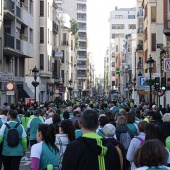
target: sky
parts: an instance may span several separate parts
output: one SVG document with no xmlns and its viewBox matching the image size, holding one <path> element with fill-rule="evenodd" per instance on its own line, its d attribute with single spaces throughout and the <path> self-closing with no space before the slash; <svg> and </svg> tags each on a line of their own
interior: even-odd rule
<svg viewBox="0 0 170 170">
<path fill-rule="evenodd" d="M 136 0 L 88 0 L 87 7 L 88 12 L 87 19 L 87 27 L 88 47 L 88 52 L 89 52 L 94 56 L 93 60 L 94 62 L 96 75 L 98 76 L 99 74 L 104 75 L 104 58 L 107 47 L 109 47 L 109 38 L 110 34 L 109 29 L 109 19 L 110 11 L 114 10 L 116 5 L 119 8 L 124 8 L 135 7 L 136 5 Z"/>
</svg>

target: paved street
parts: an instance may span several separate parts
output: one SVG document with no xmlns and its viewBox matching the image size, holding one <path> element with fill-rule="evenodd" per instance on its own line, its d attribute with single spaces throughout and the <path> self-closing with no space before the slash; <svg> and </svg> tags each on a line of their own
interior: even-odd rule
<svg viewBox="0 0 170 170">
<path fill-rule="evenodd" d="M 20 170 L 30 170 L 30 161 L 31 163 L 30 158 L 30 148 L 28 148 L 28 152 L 27 150 L 25 157 L 22 158 L 20 165 Z M 2 169 L 3 169 L 3 168 L 2 167 Z"/>
</svg>

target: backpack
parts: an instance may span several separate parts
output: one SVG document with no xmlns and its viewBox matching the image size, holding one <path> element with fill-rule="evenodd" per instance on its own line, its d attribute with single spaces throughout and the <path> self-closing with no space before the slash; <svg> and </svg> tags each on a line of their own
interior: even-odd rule
<svg viewBox="0 0 170 170">
<path fill-rule="evenodd" d="M 21 124 L 17 123 L 14 127 L 10 127 L 9 124 L 5 123 L 6 127 L 8 128 L 7 137 L 7 143 L 10 147 L 14 147 L 18 145 L 20 141 L 19 136 L 19 134 L 16 128 Z"/>
<path fill-rule="evenodd" d="M 120 136 L 120 142 L 124 147 L 125 151 L 127 151 L 131 141 L 131 137 L 129 133 L 127 132 L 125 133 L 121 133 Z"/>
<path fill-rule="evenodd" d="M 143 143 L 146 141 L 144 140 L 140 137 L 139 136 L 135 136 L 135 138 L 139 139 L 141 141 L 140 146 L 144 144 Z"/>
</svg>

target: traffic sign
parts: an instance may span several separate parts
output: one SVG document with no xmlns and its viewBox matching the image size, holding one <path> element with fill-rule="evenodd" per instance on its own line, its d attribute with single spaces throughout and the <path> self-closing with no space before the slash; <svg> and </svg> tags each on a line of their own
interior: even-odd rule
<svg viewBox="0 0 170 170">
<path fill-rule="evenodd" d="M 58 94 L 59 92 L 59 90 L 57 88 L 55 91 L 55 94 Z"/>
<path fill-rule="evenodd" d="M 6 95 L 14 95 L 14 91 L 6 91 Z"/>
<path fill-rule="evenodd" d="M 143 76 L 140 76 L 139 79 L 139 85 L 142 86 L 147 86 L 149 85 L 145 83 L 145 79 L 147 79 Z"/>
<path fill-rule="evenodd" d="M 9 81 L 6 85 L 6 89 L 9 91 L 13 91 L 14 89 L 14 83 L 10 82 Z"/>
</svg>

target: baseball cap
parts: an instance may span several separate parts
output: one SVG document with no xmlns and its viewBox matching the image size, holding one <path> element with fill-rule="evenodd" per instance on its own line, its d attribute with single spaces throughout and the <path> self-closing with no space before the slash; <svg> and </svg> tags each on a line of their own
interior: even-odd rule
<svg viewBox="0 0 170 170">
<path fill-rule="evenodd" d="M 152 108 L 157 108 L 157 106 L 155 105 L 153 105 Z"/>
<path fill-rule="evenodd" d="M 34 110 L 33 114 L 34 112 L 34 115 L 39 115 L 40 113 L 40 111 L 38 110 Z"/>
<path fill-rule="evenodd" d="M 78 107 L 73 111 L 76 111 L 81 112 L 81 108 L 79 107 Z"/>
</svg>

